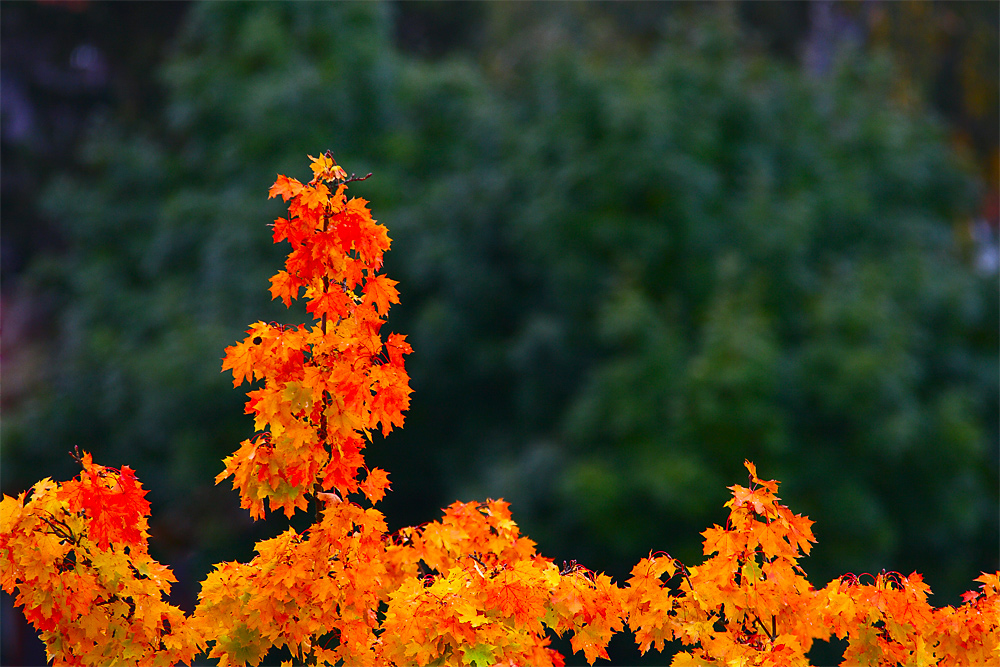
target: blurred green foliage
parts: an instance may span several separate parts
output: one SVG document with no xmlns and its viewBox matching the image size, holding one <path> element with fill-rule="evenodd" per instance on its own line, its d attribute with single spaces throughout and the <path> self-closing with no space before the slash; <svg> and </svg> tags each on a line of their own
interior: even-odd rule
<svg viewBox="0 0 1000 667">
<path fill-rule="evenodd" d="M 46 475 L 74 475 L 66 450 L 80 444 L 105 465 L 131 464 L 152 493 L 157 546 L 169 561 L 199 548 L 194 576 L 220 557 L 249 557 L 251 530 L 233 495 L 210 486 L 223 458 L 251 431 L 242 396 L 218 370 L 222 352 L 253 320 L 305 321 L 268 300 L 267 280 L 283 260 L 265 225 L 283 210 L 265 194 L 276 173 L 305 177 L 305 155 L 330 148 L 348 172 L 376 174 L 350 191 L 367 199 L 394 239 L 386 273 L 401 282 L 402 304 L 393 309 L 389 326 L 412 340 L 413 405 L 405 429 L 371 445 L 369 460 L 388 469 L 395 487 L 382 507 L 394 526 L 425 521 L 457 497 L 504 496 L 544 553 L 621 575 L 650 550 L 664 549 L 692 564 L 700 560 L 700 531 L 723 518 L 728 485 L 743 482 L 742 460 L 755 460 L 762 476 L 782 480 L 784 501 L 817 521 L 818 546 L 804 566 L 818 585 L 846 571 L 919 570 L 947 602 L 998 561 L 998 295 L 994 277 L 977 276 L 956 253 L 952 224 L 970 212 L 977 185 L 952 154 L 941 126 L 925 111 L 886 101 L 895 72 L 890 61 L 844 51 L 831 74 L 812 77 L 751 48 L 725 12 L 684 5 L 640 40 L 590 5 L 485 5 L 469 15 L 478 25 L 475 47 L 419 58 L 393 45 L 391 6 L 371 4 L 212 3 L 195 6 L 161 71 L 167 101 L 160 115 L 128 122 L 110 115 L 95 123 L 82 154 L 85 170 L 55 178 L 41 198 L 66 237 L 66 250 L 34 264 L 31 289 L 57 299 L 59 328 L 42 388 L 4 420 L 3 461 L 6 493 Z"/>
</svg>

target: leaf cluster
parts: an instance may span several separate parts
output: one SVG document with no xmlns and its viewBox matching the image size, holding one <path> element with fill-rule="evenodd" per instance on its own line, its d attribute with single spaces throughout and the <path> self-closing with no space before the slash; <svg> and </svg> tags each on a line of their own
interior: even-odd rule
<svg viewBox="0 0 1000 667">
<path fill-rule="evenodd" d="M 205 645 L 183 611 L 163 600 L 176 580 L 169 569 L 150 558 L 147 547 L 149 503 L 132 470 L 124 465 L 120 470 L 95 464 L 88 452 L 79 459 L 83 469 L 78 477 L 61 485 L 45 478 L 15 498 L 4 494 L 0 510 L 0 584 L 7 593 L 17 592 L 15 600 L 45 643 L 49 659 L 56 665 L 144 664 L 167 665 L 191 661 Z"/>
</svg>

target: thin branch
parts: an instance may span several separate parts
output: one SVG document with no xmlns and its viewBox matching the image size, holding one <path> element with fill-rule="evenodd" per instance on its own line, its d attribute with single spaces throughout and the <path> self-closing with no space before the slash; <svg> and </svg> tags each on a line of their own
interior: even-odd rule
<svg viewBox="0 0 1000 667">
<path fill-rule="evenodd" d="M 769 640 L 773 641 L 776 634 L 775 625 L 775 619 L 772 615 L 772 629 L 770 632 L 759 618 L 755 614 L 754 618 L 755 622 L 760 628 L 768 638 Z"/>
</svg>

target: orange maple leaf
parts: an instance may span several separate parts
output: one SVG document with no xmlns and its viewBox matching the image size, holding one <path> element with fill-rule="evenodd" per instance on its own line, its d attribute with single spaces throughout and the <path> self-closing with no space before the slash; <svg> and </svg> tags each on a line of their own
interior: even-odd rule
<svg viewBox="0 0 1000 667">
<path fill-rule="evenodd" d="M 369 470 L 365 480 L 358 484 L 359 489 L 365 494 L 372 503 L 380 501 L 391 486 L 388 480 L 388 472 L 376 467 Z"/>
<path fill-rule="evenodd" d="M 281 270 L 270 278 L 271 285 L 270 290 L 273 299 L 281 298 L 286 307 L 290 307 L 291 300 L 298 298 L 299 291 L 303 285 L 302 281 L 283 270 Z"/>
<path fill-rule="evenodd" d="M 391 303 L 399 303 L 398 291 L 394 286 L 399 283 L 382 275 L 376 275 L 368 280 L 365 284 L 364 291 L 365 295 L 364 302 L 373 305 L 379 315 L 384 316 L 388 311 Z"/>
<path fill-rule="evenodd" d="M 254 355 L 252 339 L 247 339 L 240 343 L 230 346 L 225 349 L 225 356 L 223 360 L 222 372 L 231 369 L 234 377 L 233 386 L 237 387 L 245 381 L 253 380 L 254 368 L 253 370 Z"/>
<path fill-rule="evenodd" d="M 302 183 L 295 179 L 282 175 L 278 175 L 276 180 L 269 190 L 269 199 L 280 195 L 286 202 L 300 193 L 304 187 Z"/>
</svg>

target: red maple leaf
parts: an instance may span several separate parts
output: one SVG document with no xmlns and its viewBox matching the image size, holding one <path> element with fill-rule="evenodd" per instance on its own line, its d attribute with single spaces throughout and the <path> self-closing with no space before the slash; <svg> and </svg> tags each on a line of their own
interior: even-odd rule
<svg viewBox="0 0 1000 667">
<path fill-rule="evenodd" d="M 341 249 L 345 252 L 349 251 L 353 244 L 359 240 L 361 235 L 360 221 L 360 217 L 356 215 L 352 215 L 350 211 L 346 211 L 339 216 L 336 225 L 336 231 L 340 241 Z"/>
<path fill-rule="evenodd" d="M 125 543 L 131 546 L 144 548 L 150 504 L 144 497 L 149 492 L 142 489 L 132 469 L 124 465 L 120 471 L 113 468 L 93 464 L 92 455 L 88 452 L 82 456 L 83 470 L 78 479 L 65 483 L 59 493 L 61 499 L 65 500 L 74 511 L 82 511 L 88 520 L 88 536 L 97 542 L 100 548 L 107 549 L 110 543 Z"/>
</svg>

